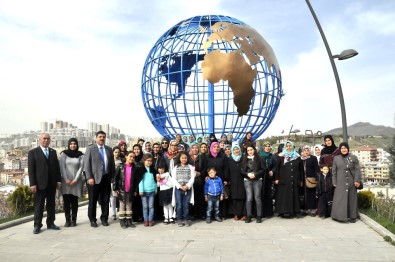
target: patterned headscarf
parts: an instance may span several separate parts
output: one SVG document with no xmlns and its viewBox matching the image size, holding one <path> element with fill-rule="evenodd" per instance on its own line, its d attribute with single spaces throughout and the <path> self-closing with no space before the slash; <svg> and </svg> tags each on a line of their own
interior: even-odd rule
<svg viewBox="0 0 395 262">
<path fill-rule="evenodd" d="M 242 152 L 240 146 L 237 144 L 236 144 L 232 146 L 231 149 L 231 156 L 235 161 L 239 161 L 242 156 Z M 234 148 L 238 148 L 239 150 L 239 155 L 237 156 L 233 154 L 233 152 Z"/>
<path fill-rule="evenodd" d="M 282 153 L 286 159 L 286 162 L 296 159 L 299 155 L 296 151 L 294 145 L 291 141 L 286 141 L 286 142 L 283 149 Z M 286 149 L 287 144 L 290 144 L 292 148 L 291 152 L 288 152 Z"/>
</svg>

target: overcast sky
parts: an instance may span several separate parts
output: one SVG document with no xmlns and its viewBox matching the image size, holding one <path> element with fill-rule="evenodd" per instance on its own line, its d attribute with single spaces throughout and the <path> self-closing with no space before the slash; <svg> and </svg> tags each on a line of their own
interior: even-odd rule
<svg viewBox="0 0 395 262">
<path fill-rule="evenodd" d="M 323 43 L 305 0 L 261 0 L 227 1 L 205 0 L 196 1 L 168 0 L 164 1 L 118 0 L 107 1 L 101 0 L 46 0 L 0 0 L 0 134 L 15 133 L 39 129 L 40 122 L 58 119 L 70 122 L 81 128 L 87 128 L 87 121 L 107 123 L 120 129 L 122 133 L 137 136 L 157 136 L 158 134 L 146 116 L 141 99 L 141 73 L 147 55 L 159 37 L 173 25 L 192 16 L 214 14 L 234 17 L 255 28 L 273 48 L 281 68 L 285 93 L 274 121 L 263 136 L 280 134 L 283 129 L 287 133 L 292 125 L 301 130 L 325 131 L 342 126 L 338 93 L 332 69 Z M 310 0 L 325 32 L 333 55 L 351 47 L 360 53 L 352 59 L 336 62 L 343 89 L 349 125 L 362 121 L 378 125 L 393 126 L 395 110 L 395 0 Z"/>
</svg>

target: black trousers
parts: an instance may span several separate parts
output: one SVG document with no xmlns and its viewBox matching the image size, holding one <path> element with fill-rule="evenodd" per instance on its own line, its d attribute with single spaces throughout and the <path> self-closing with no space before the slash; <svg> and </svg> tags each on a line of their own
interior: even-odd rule
<svg viewBox="0 0 395 262">
<path fill-rule="evenodd" d="M 88 207 L 88 216 L 90 221 L 94 221 L 95 222 L 97 221 L 96 216 L 96 209 L 97 203 L 100 197 L 101 213 L 100 220 L 108 221 L 109 211 L 109 207 L 111 187 L 110 182 L 107 178 L 106 176 L 103 176 L 101 182 L 92 186 L 88 184 L 88 194 L 89 198 Z"/>
<path fill-rule="evenodd" d="M 47 189 L 41 190 L 37 190 L 36 195 L 35 193 L 34 212 L 34 227 L 39 227 L 40 229 L 43 225 L 42 226 L 42 221 L 44 209 L 44 203 L 47 211 L 47 215 L 46 224 L 50 225 L 54 224 L 55 218 L 55 198 L 56 188 L 53 188 L 48 185 Z"/>
<path fill-rule="evenodd" d="M 76 221 L 78 209 L 78 197 L 74 195 L 70 194 L 64 194 L 63 197 L 63 207 L 65 214 L 66 221 L 70 221 L 70 219 L 71 217 L 71 221 Z"/>
</svg>

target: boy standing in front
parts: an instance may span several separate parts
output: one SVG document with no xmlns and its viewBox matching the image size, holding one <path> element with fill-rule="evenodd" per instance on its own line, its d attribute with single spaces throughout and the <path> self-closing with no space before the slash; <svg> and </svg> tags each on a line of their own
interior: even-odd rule
<svg viewBox="0 0 395 262">
<path fill-rule="evenodd" d="M 206 181 L 205 184 L 204 189 L 205 201 L 208 202 L 207 208 L 206 221 L 207 223 L 211 223 L 211 217 L 213 208 L 214 208 L 215 218 L 216 222 L 222 222 L 222 220 L 219 216 L 219 201 L 223 201 L 224 191 L 223 183 L 221 178 L 216 176 L 216 172 L 215 167 L 209 167 L 207 170 L 209 177 Z"/>
</svg>

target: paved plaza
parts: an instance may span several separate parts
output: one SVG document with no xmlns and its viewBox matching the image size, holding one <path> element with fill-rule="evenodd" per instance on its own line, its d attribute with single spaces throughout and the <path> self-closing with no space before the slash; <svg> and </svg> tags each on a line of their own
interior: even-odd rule
<svg viewBox="0 0 395 262">
<path fill-rule="evenodd" d="M 159 223 L 152 227 L 145 228 L 141 223 L 137 223 L 135 228 L 121 229 L 118 221 L 111 221 L 109 228 L 99 224 L 99 228 L 91 228 L 87 216 L 87 206 L 80 207 L 77 227 L 68 228 L 62 227 L 65 221 L 63 213 L 57 214 L 55 223 L 62 228 L 58 231 L 48 230 L 44 227 L 40 234 L 36 235 L 32 234 L 33 226 L 32 221 L 0 230 L 0 261 L 161 261 L 267 261 L 395 261 L 395 246 L 384 241 L 382 235 L 377 232 L 383 229 L 374 222 L 364 216 L 354 224 L 346 224 L 338 223 L 329 219 L 322 220 L 316 217 L 306 217 L 299 219 L 284 219 L 276 217 L 264 221 L 260 224 L 253 222 L 249 224 L 231 219 L 221 222 L 214 222 L 207 224 L 203 221 L 193 222 L 191 227 L 179 227 L 175 224 L 167 225 Z"/>
</svg>

